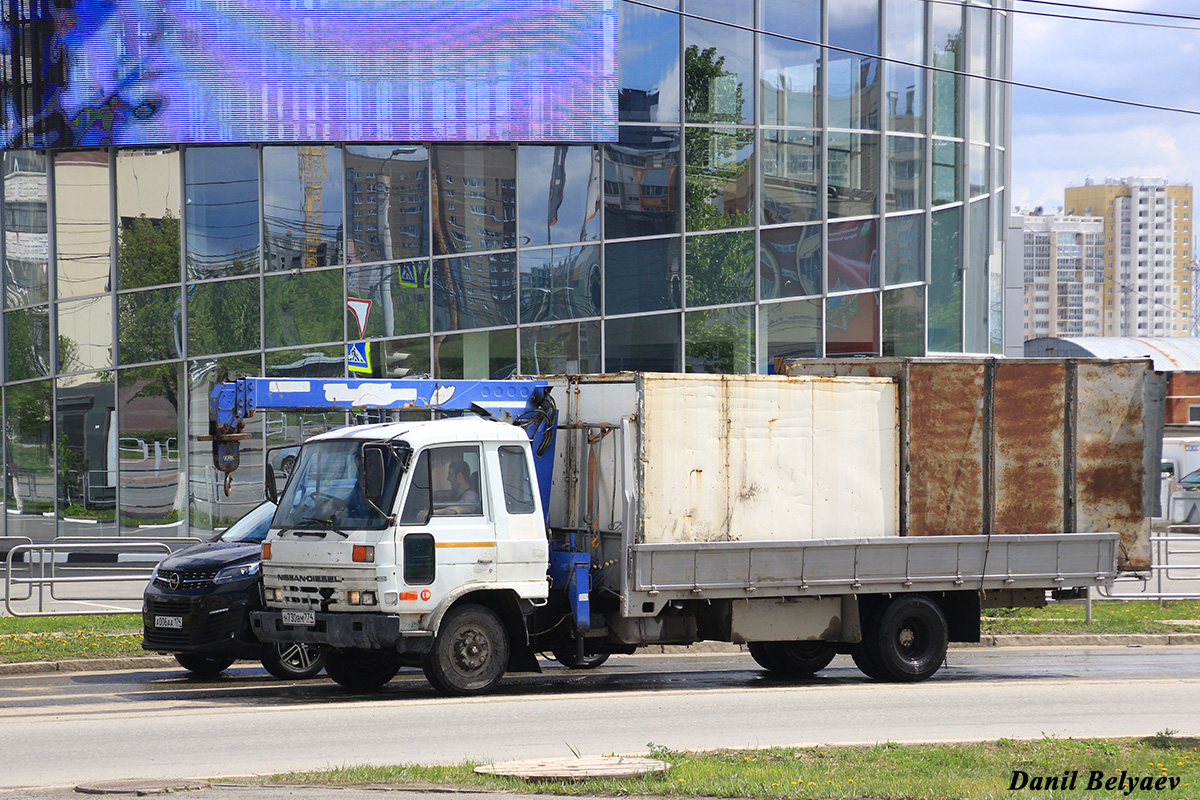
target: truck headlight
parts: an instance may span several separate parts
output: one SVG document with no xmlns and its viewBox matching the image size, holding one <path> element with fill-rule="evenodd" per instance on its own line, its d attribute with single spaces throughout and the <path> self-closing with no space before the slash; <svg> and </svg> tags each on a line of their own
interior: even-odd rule
<svg viewBox="0 0 1200 800">
<path fill-rule="evenodd" d="M 248 563 L 235 565 L 224 568 L 217 572 L 213 580 L 213 584 L 222 584 L 258 575 L 261 569 L 261 561 L 248 562 Z"/>
</svg>

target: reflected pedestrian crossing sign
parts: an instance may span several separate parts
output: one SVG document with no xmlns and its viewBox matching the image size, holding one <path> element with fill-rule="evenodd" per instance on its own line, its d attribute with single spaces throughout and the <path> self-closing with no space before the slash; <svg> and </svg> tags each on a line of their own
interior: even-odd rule
<svg viewBox="0 0 1200 800">
<path fill-rule="evenodd" d="M 372 373 L 371 357 L 371 350 L 370 343 L 366 342 L 352 342 L 347 344 L 347 364 L 349 372 L 365 373 L 369 374 Z"/>
<path fill-rule="evenodd" d="M 420 284 L 418 280 L 415 263 L 407 263 L 399 265 L 399 281 L 402 286 L 409 286 L 415 288 L 420 288 Z"/>
</svg>

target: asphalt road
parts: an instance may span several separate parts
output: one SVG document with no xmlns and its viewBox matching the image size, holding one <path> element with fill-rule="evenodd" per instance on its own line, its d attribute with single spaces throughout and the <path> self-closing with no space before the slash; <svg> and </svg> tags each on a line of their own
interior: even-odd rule
<svg viewBox="0 0 1200 800">
<path fill-rule="evenodd" d="M 615 753 L 645 754 L 648 743 L 683 749 L 791 744 L 988 739 L 1002 737 L 1150 735 L 1168 728 L 1190 736 L 1200 734 L 1200 655 L 1193 647 L 1131 648 L 1082 647 L 1054 649 L 990 648 L 951 650 L 948 666 L 930 681 L 909 686 L 868 682 L 844 656 L 813 681 L 789 683 L 768 678 L 744 655 L 619 656 L 594 673 L 549 666 L 542 676 L 510 676 L 496 694 L 487 697 L 446 699 L 434 695 L 418 672 L 408 670 L 378 694 L 352 696 L 324 678 L 296 684 L 279 683 L 248 663 L 213 681 L 190 680 L 179 669 L 0 677 L 0 735 L 4 759 L 0 788 L 66 786 L 81 782 L 123 779 L 237 776 L 358 763 L 450 762 Z"/>
</svg>

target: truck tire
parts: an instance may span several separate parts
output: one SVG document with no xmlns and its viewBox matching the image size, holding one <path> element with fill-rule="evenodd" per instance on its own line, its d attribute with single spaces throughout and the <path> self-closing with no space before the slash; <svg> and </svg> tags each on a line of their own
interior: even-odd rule
<svg viewBox="0 0 1200 800">
<path fill-rule="evenodd" d="M 834 647 L 829 643 L 821 641 L 779 641 L 777 642 L 755 642 L 748 645 L 750 653 L 757 663 L 768 671 L 784 677 L 805 677 L 810 676 L 823 669 L 832 661 L 836 654 Z"/>
<path fill-rule="evenodd" d="M 210 657 L 188 654 L 175 654 L 174 658 L 184 669 L 197 676 L 215 676 L 230 666 L 236 659 L 229 657 Z"/>
<path fill-rule="evenodd" d="M 325 666 L 326 652 L 324 647 L 300 642 L 291 643 L 265 643 L 263 647 L 261 662 L 264 668 L 273 676 L 282 680 L 299 680 L 315 677 Z"/>
<path fill-rule="evenodd" d="M 385 650 L 350 649 L 341 650 L 333 649 L 326 654 L 325 669 L 330 678 L 344 688 L 351 691 L 375 691 L 388 683 L 397 673 L 401 665 L 398 654 L 393 651 Z"/>
<path fill-rule="evenodd" d="M 899 682 L 918 682 L 929 678 L 938 670 L 945 659 L 948 643 L 948 626 L 944 615 L 935 602 L 921 595 L 898 596 L 888 605 L 881 616 L 874 640 L 877 644 L 880 665 L 888 680 Z"/>
<path fill-rule="evenodd" d="M 467 695 L 484 693 L 496 686 L 504 675 L 508 662 L 510 649 L 507 632 L 501 620 L 491 609 L 476 604 L 468 604 L 451 609 L 443 620 L 432 647 L 423 660 L 423 670 L 428 680 L 439 693 L 447 695 Z"/>
<path fill-rule="evenodd" d="M 570 669 L 594 669 L 606 662 L 611 655 L 607 653 L 586 653 L 580 661 L 573 645 L 553 649 L 553 654 L 556 661 Z"/>
</svg>

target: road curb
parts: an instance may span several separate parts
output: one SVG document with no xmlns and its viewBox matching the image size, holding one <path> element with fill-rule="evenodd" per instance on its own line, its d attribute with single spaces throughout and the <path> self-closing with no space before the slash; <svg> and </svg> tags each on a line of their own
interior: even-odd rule
<svg viewBox="0 0 1200 800">
<path fill-rule="evenodd" d="M 37 661 L 0 664 L 0 676 L 62 672 L 66 673 L 100 671 L 113 671 L 145 668 L 178 667 L 178 663 L 170 656 L 147 655 L 115 658 L 76 659 L 55 661 Z"/>
</svg>

